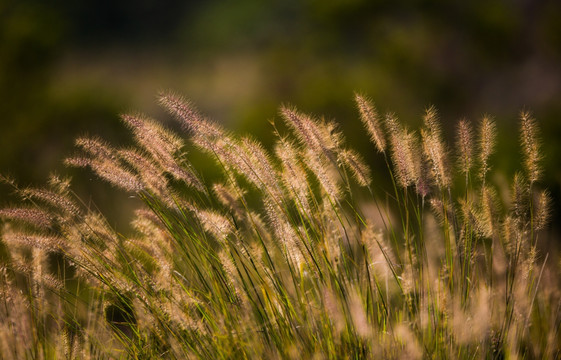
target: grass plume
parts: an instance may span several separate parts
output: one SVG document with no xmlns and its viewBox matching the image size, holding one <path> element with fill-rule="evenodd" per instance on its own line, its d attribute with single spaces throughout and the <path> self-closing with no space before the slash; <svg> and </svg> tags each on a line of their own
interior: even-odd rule
<svg viewBox="0 0 561 360">
<path fill-rule="evenodd" d="M 550 194 L 539 186 L 541 157 L 535 121 L 525 112 L 521 116 L 524 173 L 517 173 L 509 186 L 494 183 L 491 176 L 497 129 L 490 117 L 484 116 L 476 135 L 464 119 L 458 124 L 456 150 L 446 144 L 434 106 L 426 110 L 420 130 L 407 129 L 393 113 L 380 117 L 368 96 L 355 95 L 358 113 L 376 152 L 387 165 L 388 173 L 373 172 L 359 153 L 349 147 L 337 125 L 285 105 L 279 111 L 288 128 L 284 134 L 275 127 L 276 145 L 272 154 L 254 138 L 234 134 L 200 113 L 191 103 L 172 93 L 162 93 L 159 102 L 182 126 L 186 134 L 178 135 L 148 117 L 139 114 L 122 116 L 137 145 L 120 149 L 92 136 L 76 140 L 81 152 L 65 161 L 69 166 L 90 167 L 99 178 L 136 196 L 143 202 L 131 215 L 132 232 L 124 234 L 111 227 L 101 213 L 86 206 L 74 195 L 68 179 L 53 175 L 45 188 L 19 188 L 14 181 L 4 179 L 22 197 L 22 203 L 0 210 L 3 257 L 0 266 L 0 357 L 8 359 L 54 358 L 275 359 L 416 359 L 427 358 L 448 359 L 558 358 L 561 354 L 558 271 L 538 240 L 546 234 L 550 210 Z M 188 161 L 190 147 L 200 149 L 221 174 L 210 184 Z M 454 149 L 458 167 L 451 166 L 448 158 Z M 480 181 L 471 180 L 472 171 L 479 171 Z M 394 186 L 383 190 L 384 177 Z"/>
</svg>

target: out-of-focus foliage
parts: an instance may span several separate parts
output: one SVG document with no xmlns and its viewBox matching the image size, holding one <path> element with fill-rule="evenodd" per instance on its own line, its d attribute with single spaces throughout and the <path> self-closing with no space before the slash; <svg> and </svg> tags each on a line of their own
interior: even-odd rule
<svg viewBox="0 0 561 360">
<path fill-rule="evenodd" d="M 394 2 L 357 0 L 349 1 L 269 1 L 265 3 L 253 0 L 192 2 L 120 1 L 49 2 L 4 0 L 0 4 L 0 78 L 2 147 L 0 169 L 14 173 L 23 181 L 42 180 L 47 169 L 56 167 L 77 134 L 88 132 L 123 140 L 122 130 L 115 116 L 132 108 L 154 112 L 154 88 L 173 88 L 193 98 L 207 113 L 233 127 L 252 132 L 267 144 L 268 119 L 276 117 L 279 102 L 296 103 L 308 112 L 334 115 L 348 131 L 356 130 L 347 119 L 354 118 L 349 94 L 358 90 L 370 94 L 381 110 L 394 109 L 398 116 L 415 125 L 419 123 L 424 107 L 434 103 L 441 109 L 445 135 L 452 139 L 453 130 L 445 125 L 456 121 L 458 114 L 477 120 L 485 113 L 494 113 L 501 133 L 507 133 L 521 108 L 530 108 L 543 125 L 546 160 L 546 183 L 559 200 L 561 171 L 557 164 L 561 156 L 561 148 L 557 141 L 561 135 L 561 38 L 561 3 L 551 0 L 509 2 L 505 0 L 473 1 L 419 1 L 398 5 Z M 499 138 L 499 147 L 515 152 L 516 137 Z M 508 173 L 516 167 L 517 156 L 498 160 Z M 366 150 L 366 143 L 357 143 L 359 150 Z"/>
</svg>

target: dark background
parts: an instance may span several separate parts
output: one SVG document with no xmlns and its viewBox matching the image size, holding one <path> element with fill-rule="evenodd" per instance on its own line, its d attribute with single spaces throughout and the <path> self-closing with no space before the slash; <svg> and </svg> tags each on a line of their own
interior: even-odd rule
<svg viewBox="0 0 561 360">
<path fill-rule="evenodd" d="M 354 90 L 369 94 L 382 112 L 391 110 L 412 127 L 419 125 L 424 108 L 432 103 L 439 109 L 450 143 L 454 138 L 454 123 L 464 116 L 476 123 L 487 112 L 498 121 L 500 137 L 496 165 L 509 177 L 520 165 L 518 114 L 522 109 L 530 109 L 541 124 L 546 171 L 542 185 L 548 187 L 557 202 L 553 222 L 558 223 L 561 186 L 561 1 L 554 0 L 403 1 L 401 6 L 392 1 L 342 0 L 204 1 L 108 0 L 84 1 L 0 0 L 0 173 L 12 175 L 23 185 L 44 183 L 51 171 L 74 175 L 78 191 L 109 212 L 122 206 L 126 198 L 106 186 L 100 186 L 87 171 L 64 169 L 62 159 L 73 152 L 73 139 L 86 133 L 96 134 L 115 142 L 126 143 L 129 136 L 117 117 L 122 112 L 141 111 L 163 120 L 170 121 L 156 103 L 157 90 L 172 89 L 193 100 L 202 111 L 236 131 L 252 133 L 267 145 L 272 143 L 270 119 L 278 118 L 278 105 L 285 103 L 295 104 L 302 111 L 337 119 L 355 148 L 372 156 L 368 160 L 374 168 L 382 166 L 360 127 L 353 100 Z M 0 195 L 11 202 L 10 190 L 2 186 Z"/>
</svg>

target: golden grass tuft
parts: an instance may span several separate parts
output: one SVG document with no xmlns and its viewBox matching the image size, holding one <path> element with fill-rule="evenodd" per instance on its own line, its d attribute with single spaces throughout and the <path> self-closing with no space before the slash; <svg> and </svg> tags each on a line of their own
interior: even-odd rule
<svg viewBox="0 0 561 360">
<path fill-rule="evenodd" d="M 349 146 L 337 125 L 286 106 L 279 111 L 288 128 L 284 134 L 275 128 L 276 144 L 272 154 L 254 138 L 238 136 L 202 115 L 190 102 L 172 93 L 162 93 L 160 102 L 187 131 L 182 137 L 144 115 L 122 115 L 137 144 L 121 149 L 92 136 L 77 139 L 80 152 L 66 161 L 69 166 L 88 167 L 103 180 L 133 194 L 143 202 L 131 215 L 131 232 L 115 230 L 104 216 L 75 197 L 69 179 L 53 174 L 46 188 L 19 188 L 13 179 L 0 178 L 21 196 L 22 203 L 0 210 L 2 262 L 0 266 L 0 358 L 203 359 L 317 358 L 398 359 L 556 358 L 561 347 L 559 301 L 559 268 L 542 243 L 551 211 L 551 195 L 538 184 L 543 173 L 536 121 L 526 112 L 521 113 L 521 140 L 524 172 L 518 172 L 509 184 L 496 183 L 492 174 L 497 127 L 489 116 L 484 116 L 476 134 L 466 120 L 459 121 L 455 149 L 447 147 L 435 106 L 426 109 L 421 130 L 407 128 L 391 113 L 381 118 L 368 96 L 354 95 L 359 116 L 379 158 L 387 165 L 388 174 L 372 171 L 363 156 Z M 211 182 L 195 170 L 187 158 L 192 146 L 202 151 L 216 171 Z M 449 153 L 457 154 L 457 167 L 448 162 Z"/>
</svg>

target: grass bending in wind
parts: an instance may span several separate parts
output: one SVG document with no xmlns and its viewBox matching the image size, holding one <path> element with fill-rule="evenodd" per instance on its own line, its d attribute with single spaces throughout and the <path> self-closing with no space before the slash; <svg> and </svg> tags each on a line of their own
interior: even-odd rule
<svg viewBox="0 0 561 360">
<path fill-rule="evenodd" d="M 387 164 L 388 174 L 374 174 L 356 151 L 350 148 L 335 123 L 323 121 L 287 106 L 279 110 L 289 132 L 283 135 L 275 126 L 276 145 L 271 155 L 254 138 L 235 135 L 199 113 L 191 103 L 172 93 L 161 94 L 160 103 L 181 123 L 186 135 L 181 137 L 144 115 L 124 115 L 122 119 L 135 137 L 136 147 L 116 148 L 99 138 L 78 138 L 79 152 L 65 161 L 69 166 L 88 167 L 102 179 L 142 199 L 143 205 L 134 213 L 134 234 L 124 235 L 111 228 L 103 215 L 81 203 L 71 190 L 70 180 L 54 175 L 44 189 L 22 188 L 5 178 L 23 198 L 22 204 L 0 210 L 4 223 L 2 238 L 5 254 L 1 269 L 0 356 L 5 359 L 38 358 L 191 358 L 214 359 L 247 358 L 376 358 L 487 358 L 552 358 L 561 354 L 558 270 L 540 250 L 539 237 L 548 222 L 549 194 L 539 187 L 541 154 L 536 123 L 526 111 L 520 115 L 523 171 L 515 175 L 510 188 L 494 184 L 491 176 L 496 137 L 494 121 L 486 115 L 475 127 L 467 120 L 459 121 L 455 149 L 445 144 L 435 108 L 427 108 L 420 131 L 408 130 L 394 114 L 380 115 L 369 98 L 356 94 L 357 112 L 381 160 Z M 212 185 L 190 164 L 186 150 L 194 145 L 220 168 L 222 177 Z M 381 189 L 382 176 L 388 176 L 393 187 Z"/>
</svg>

